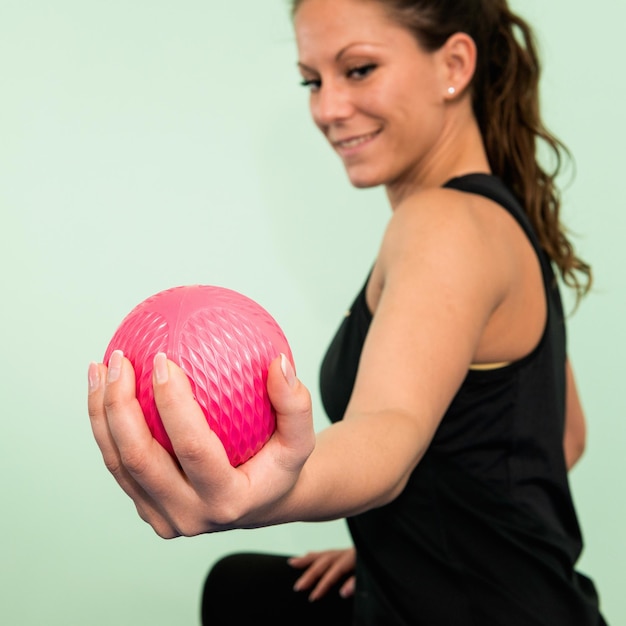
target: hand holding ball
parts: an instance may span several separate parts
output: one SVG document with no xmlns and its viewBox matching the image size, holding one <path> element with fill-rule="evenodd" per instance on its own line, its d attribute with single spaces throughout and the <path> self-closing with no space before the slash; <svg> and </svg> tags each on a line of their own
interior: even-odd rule
<svg viewBox="0 0 626 626">
<path fill-rule="evenodd" d="M 104 358 L 106 364 L 114 350 L 122 350 L 135 369 L 137 397 L 153 436 L 174 456 L 174 451 L 155 404 L 152 383 L 153 358 L 159 352 L 163 352 L 188 375 L 194 394 L 206 417 L 208 424 L 220 439 L 233 466 L 243 463 L 260 450 L 275 430 L 275 414 L 268 397 L 266 385 L 268 366 L 281 352 L 293 363 L 291 351 L 283 332 L 272 316 L 255 301 L 235 291 L 216 286 L 194 285 L 171 288 L 156 294 L 140 303 L 125 317 L 108 345 Z"/>
</svg>

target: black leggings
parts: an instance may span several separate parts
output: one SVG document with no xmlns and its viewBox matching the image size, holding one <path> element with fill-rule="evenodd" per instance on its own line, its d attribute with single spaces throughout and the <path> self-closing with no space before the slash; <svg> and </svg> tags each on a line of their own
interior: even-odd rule
<svg viewBox="0 0 626 626">
<path fill-rule="evenodd" d="M 292 567 L 286 562 L 289 557 L 254 553 L 241 553 L 224 557 L 213 566 L 207 577 L 203 591 L 201 614 L 203 626 L 228 626 L 266 624 L 278 626 L 351 626 L 353 598 L 344 599 L 338 593 L 345 578 L 333 587 L 324 597 L 309 603 L 308 596 L 311 590 L 293 592 L 293 586 L 303 571 Z"/>
</svg>

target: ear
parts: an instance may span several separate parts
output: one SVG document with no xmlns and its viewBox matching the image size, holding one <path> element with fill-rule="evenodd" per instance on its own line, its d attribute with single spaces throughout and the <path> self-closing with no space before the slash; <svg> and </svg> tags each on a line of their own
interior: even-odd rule
<svg viewBox="0 0 626 626">
<path fill-rule="evenodd" d="M 477 60 L 477 52 L 476 45 L 472 37 L 465 33 L 459 32 L 450 36 L 444 45 L 437 52 L 441 55 L 444 98 L 448 100 L 458 99 L 467 89 L 475 73 Z"/>
</svg>

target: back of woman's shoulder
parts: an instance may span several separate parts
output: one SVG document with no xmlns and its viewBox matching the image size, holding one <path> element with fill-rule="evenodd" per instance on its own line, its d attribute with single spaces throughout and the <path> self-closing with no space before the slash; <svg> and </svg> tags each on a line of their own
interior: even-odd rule
<svg viewBox="0 0 626 626">
<path fill-rule="evenodd" d="M 451 234 L 456 231 L 461 235 L 471 236 L 474 228 L 480 228 L 481 216 L 480 206 L 485 199 L 453 189 L 443 188 L 431 188 L 421 190 L 406 197 L 395 208 L 388 227 L 388 235 L 401 237 L 408 236 L 417 231 L 423 234 L 433 231 L 433 235 Z"/>
<path fill-rule="evenodd" d="M 406 219 L 409 215 L 426 217 L 433 212 L 439 215 L 454 214 L 459 212 L 471 210 L 476 204 L 476 200 L 480 203 L 487 199 L 483 196 L 452 188 L 440 187 L 433 187 L 417 191 L 405 197 L 395 208 L 394 213 Z"/>
</svg>

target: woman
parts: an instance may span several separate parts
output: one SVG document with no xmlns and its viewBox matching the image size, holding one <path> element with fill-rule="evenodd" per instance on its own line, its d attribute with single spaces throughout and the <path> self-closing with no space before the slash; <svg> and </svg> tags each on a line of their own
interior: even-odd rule
<svg viewBox="0 0 626 626">
<path fill-rule="evenodd" d="M 219 562 L 208 578 L 202 612 L 207 624 L 233 623 L 232 602 L 241 621 L 272 619 L 272 623 L 439 624 L 462 625 L 603 624 L 593 584 L 574 570 L 582 543 L 566 472 L 578 460 L 584 445 L 584 420 L 565 346 L 564 317 L 552 267 L 581 297 L 590 285 L 590 268 L 576 255 L 559 221 L 559 201 L 552 173 L 544 171 L 536 157 L 536 141 L 543 140 L 559 159 L 562 147 L 543 127 L 538 112 L 538 66 L 530 30 L 501 0 L 299 0 L 292 5 L 301 74 L 309 89 L 312 118 L 340 157 L 353 186 L 385 186 L 392 213 L 373 267 L 325 356 L 321 373 L 322 397 L 332 425 L 314 436 L 309 395 L 284 356 L 271 364 L 267 388 L 277 413 L 277 433 L 253 459 L 232 469 L 217 438 L 209 431 L 182 372 L 161 353 L 154 360 L 155 397 L 181 466 L 153 442 L 135 399 L 132 366 L 117 352 L 107 366 L 91 364 L 89 405 L 94 433 L 109 469 L 136 505 L 139 513 L 163 538 L 283 523 L 347 518 L 355 548 L 294 559 L 240 555 Z M 354 599 L 341 602 L 331 585 Z"/>
</svg>

